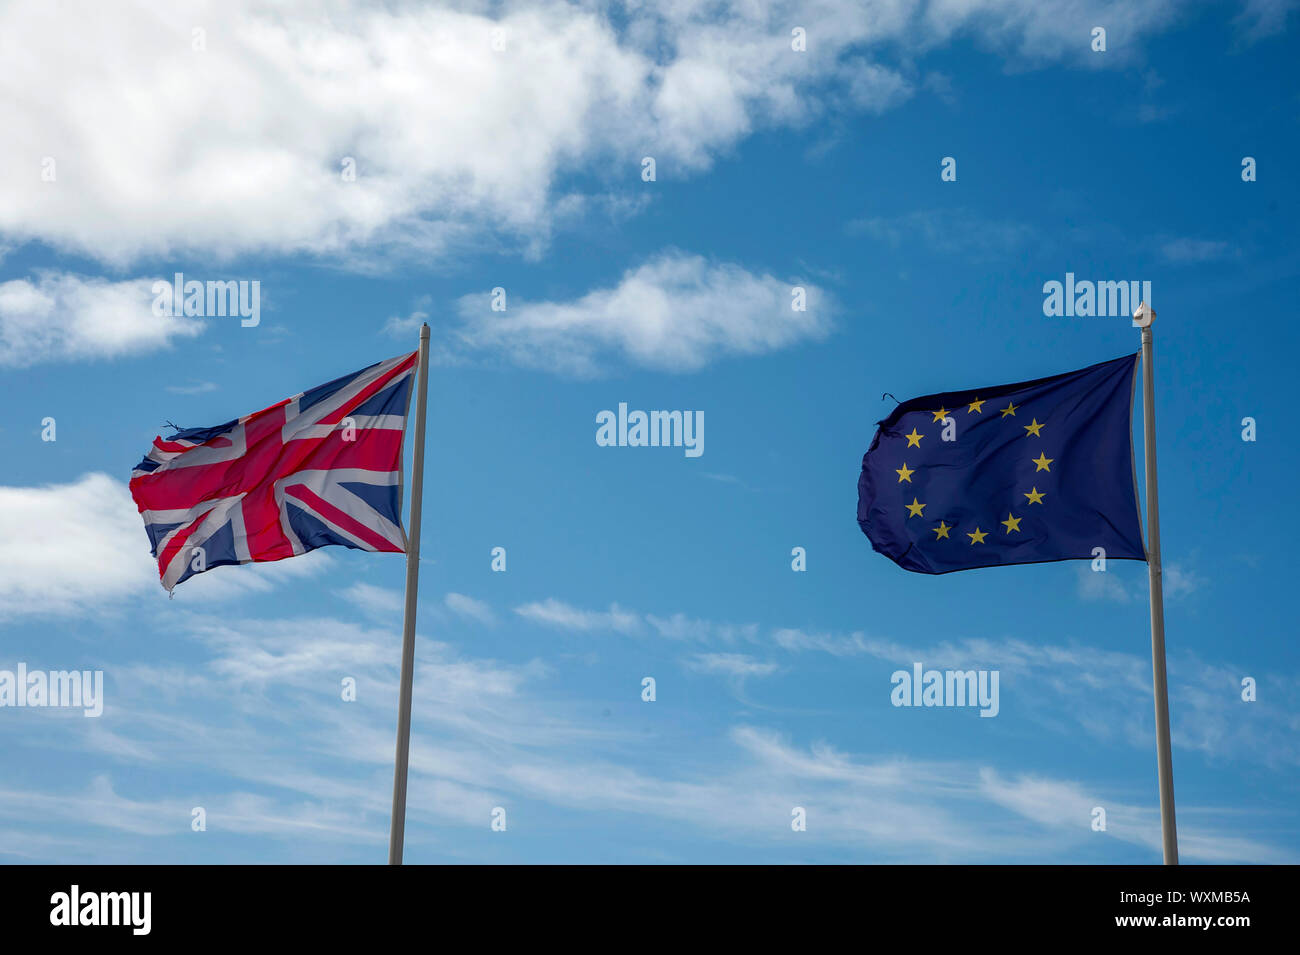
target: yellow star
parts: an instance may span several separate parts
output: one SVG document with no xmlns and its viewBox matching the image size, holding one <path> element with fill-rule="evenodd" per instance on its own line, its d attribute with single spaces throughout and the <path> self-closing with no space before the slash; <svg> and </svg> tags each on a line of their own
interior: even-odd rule
<svg viewBox="0 0 1300 955">
<path fill-rule="evenodd" d="M 942 408 L 936 412 L 932 412 L 935 422 L 941 421 L 947 414 L 946 409 Z"/>
<path fill-rule="evenodd" d="M 1021 406 L 1014 405 L 1014 402 L 1010 402 L 1007 408 L 1001 409 L 1003 418 L 1009 415 L 1014 417 L 1016 409 Z"/>
<path fill-rule="evenodd" d="M 1035 417 L 1030 426 L 1024 426 L 1025 430 L 1034 436 L 1041 436 L 1040 434 L 1041 428 L 1045 426 L 1038 423 Z"/>
<path fill-rule="evenodd" d="M 971 538 L 971 544 L 980 543 L 984 542 L 984 538 L 988 535 L 986 532 L 982 532 L 977 525 L 975 532 L 966 534 Z"/>
<path fill-rule="evenodd" d="M 976 399 L 970 403 L 968 410 L 968 414 L 970 413 L 977 412 L 982 414 L 982 405 L 986 400 Z"/>
<path fill-rule="evenodd" d="M 1035 459 L 1031 459 L 1037 466 L 1036 471 L 1045 470 L 1050 472 L 1050 468 L 1049 466 L 1055 459 L 1047 459 L 1044 453 L 1040 452 L 1040 456 Z"/>
<path fill-rule="evenodd" d="M 902 469 L 896 469 L 896 473 L 899 474 L 899 483 L 906 481 L 911 484 L 911 476 L 915 469 L 909 469 L 904 461 Z"/>
<path fill-rule="evenodd" d="M 1028 504 L 1037 503 L 1042 503 L 1044 496 L 1043 492 L 1038 492 L 1035 485 L 1031 491 L 1023 494 L 1028 498 Z"/>
<path fill-rule="evenodd" d="M 914 516 L 923 516 L 922 513 L 923 509 L 926 505 L 919 503 L 917 498 L 914 496 L 913 504 L 905 505 L 909 512 L 909 517 Z"/>
<path fill-rule="evenodd" d="M 1001 522 L 1007 528 L 1006 533 L 1013 531 L 1019 532 L 1020 530 L 1019 524 L 1022 518 L 1015 518 L 1009 511 L 1008 519 Z"/>
<path fill-rule="evenodd" d="M 908 441 L 908 447 L 912 447 L 915 446 L 919 448 L 920 441 L 923 435 L 919 434 L 914 427 L 912 430 L 911 434 L 905 435 Z"/>
<path fill-rule="evenodd" d="M 942 519 L 940 525 L 936 528 L 933 529 L 937 535 L 936 540 L 944 538 L 949 538 L 948 532 L 951 528 L 951 526 L 946 524 Z"/>
</svg>

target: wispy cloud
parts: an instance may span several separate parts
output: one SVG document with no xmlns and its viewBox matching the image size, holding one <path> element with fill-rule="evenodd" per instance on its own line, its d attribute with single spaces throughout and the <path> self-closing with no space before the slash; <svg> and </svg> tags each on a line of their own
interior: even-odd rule
<svg viewBox="0 0 1300 955">
<path fill-rule="evenodd" d="M 1141 566 L 1141 575 L 1135 575 L 1133 566 L 1111 564 L 1106 571 L 1094 571 L 1089 564 L 1081 562 L 1076 569 L 1077 593 L 1082 600 L 1127 603 L 1146 599 L 1149 587 L 1145 565 Z M 1182 563 L 1171 563 L 1163 565 L 1162 580 L 1165 601 L 1177 601 L 1195 594 L 1205 586 L 1207 580 L 1193 568 Z M 1117 565 L 1126 569 L 1117 570 Z"/>
<path fill-rule="evenodd" d="M 687 667 L 698 672 L 718 674 L 739 679 L 768 676 L 776 672 L 778 668 L 776 663 L 760 661 L 750 655 L 735 653 L 702 653 L 695 655 L 686 661 Z"/>
<path fill-rule="evenodd" d="M 755 624 L 730 624 L 689 617 L 681 613 L 676 613 L 665 618 L 652 614 L 645 614 L 645 620 L 658 635 L 675 640 L 688 640 L 704 642 L 720 642 L 730 644 L 740 641 L 752 642 L 757 638 L 759 627 Z"/>
<path fill-rule="evenodd" d="M 840 632 L 788 627 L 767 628 L 695 618 L 679 613 L 663 616 L 638 613 L 612 605 L 609 612 L 583 610 L 553 599 L 517 608 L 516 613 L 536 623 L 577 632 L 615 631 L 630 635 L 657 636 L 718 649 L 701 651 L 686 661 L 688 669 L 741 676 L 752 665 L 752 675 L 768 675 L 781 664 L 731 649 L 771 646 L 790 653 L 824 653 L 837 658 L 866 657 L 902 667 L 921 660 L 928 666 L 962 669 L 994 668 L 1002 672 L 1003 692 L 1013 692 L 1022 713 L 1051 731 L 1067 734 L 1085 733 L 1091 737 L 1147 750 L 1154 734 L 1149 705 L 1133 706 L 1151 694 L 1150 657 L 1145 653 L 1126 653 L 1076 642 L 967 639 L 920 645 L 856 631 Z M 1254 718 L 1244 723 L 1237 718 L 1242 678 L 1250 672 L 1229 666 L 1210 667 L 1184 654 L 1170 657 L 1169 664 L 1175 743 L 1220 758 L 1240 758 L 1244 752 L 1273 765 L 1300 763 L 1300 744 L 1294 740 L 1288 700 L 1300 705 L 1300 694 L 1279 690 L 1287 681 L 1275 674 L 1268 677 L 1268 700 L 1251 704 Z M 1165 569 L 1166 594 L 1173 600 L 1194 593 L 1204 582 L 1195 572 L 1173 565 Z M 1104 598 L 1126 602 L 1145 598 L 1145 580 L 1140 591 L 1125 587 L 1112 572 L 1093 574 L 1085 565 L 1081 581 L 1106 580 Z"/>
<path fill-rule="evenodd" d="M 1196 264 L 1221 259 L 1229 254 L 1230 248 L 1226 241 L 1209 240 L 1188 238 L 1178 238 L 1165 241 L 1160 247 L 1161 254 L 1167 262 L 1178 264 Z"/>
<path fill-rule="evenodd" d="M 1052 731 L 1068 735 L 1076 733 L 1145 750 L 1153 745 L 1154 733 L 1149 702 L 1135 707 L 1134 700 L 1149 701 L 1152 690 L 1150 656 L 1146 653 L 1127 653 L 1079 643 L 973 639 L 946 641 L 932 645 L 909 645 L 860 633 L 828 634 L 789 628 L 773 631 L 773 642 L 791 652 L 822 652 L 841 657 L 864 656 L 902 667 L 919 660 L 931 667 L 964 669 L 995 668 L 1002 673 L 1002 694 L 1013 694 L 1022 713 Z M 1217 759 L 1241 759 L 1247 753 L 1257 763 L 1280 766 L 1300 764 L 1300 743 L 1296 739 L 1292 707 L 1300 704 L 1295 679 L 1286 673 L 1259 674 L 1244 666 L 1227 664 L 1209 665 L 1186 653 L 1171 655 L 1168 662 L 1173 738 L 1178 749 L 1195 749 Z M 1250 675 L 1268 687 L 1253 704 L 1241 701 L 1242 680 Z M 1242 720 L 1243 706 L 1250 707 L 1250 718 Z"/>
<path fill-rule="evenodd" d="M 1243 7 L 1234 22 L 1239 31 L 1242 40 L 1248 44 L 1281 33 L 1286 29 L 1288 20 L 1300 5 L 1296 0 L 1244 0 Z"/>
<path fill-rule="evenodd" d="M 1034 227 L 1020 222 L 991 219 L 963 209 L 936 209 L 912 212 L 890 217 L 868 217 L 851 220 L 845 228 L 849 235 L 862 236 L 897 247 L 916 245 L 944 254 L 983 260 L 1011 255 L 1037 241 L 1038 233 Z"/>
<path fill-rule="evenodd" d="M 218 390 L 218 386 L 212 382 L 201 382 L 183 386 L 170 385 L 164 389 L 170 393 L 184 395 L 195 395 L 209 393 Z"/>
<path fill-rule="evenodd" d="M 611 631 L 624 634 L 630 634 L 639 631 L 642 625 L 639 615 L 621 609 L 615 604 L 611 604 L 608 611 L 592 611 L 580 609 L 552 598 L 542 601 L 529 603 L 515 608 L 515 613 L 528 620 L 554 628 L 577 632 Z"/>
<path fill-rule="evenodd" d="M 1140 594 L 1134 582 L 1126 583 L 1124 578 L 1118 573 L 1110 571 L 1095 571 L 1087 564 L 1081 563 L 1076 567 L 1077 595 L 1085 601 L 1107 601 L 1117 603 L 1128 603 L 1139 597 L 1145 597 L 1146 587 L 1142 586 Z"/>
<path fill-rule="evenodd" d="M 1090 837 L 1116 839 L 1150 849 L 1154 853 L 1161 851 L 1162 839 L 1158 811 L 1153 807 L 1120 802 L 1095 792 L 1087 792 L 1079 783 L 1050 779 L 1030 774 L 1019 774 L 1013 779 L 1003 779 L 995 770 L 984 768 L 979 771 L 980 790 L 989 800 L 1050 831 L 1078 828 L 1083 820 L 1091 820 L 1094 807 L 1105 809 L 1106 829 Z M 1184 808 L 1179 827 L 1180 855 L 1206 863 L 1220 863 L 1248 861 L 1262 864 L 1291 862 L 1294 857 L 1289 851 L 1227 831 L 1215 831 L 1190 821 L 1189 817 L 1211 815 L 1205 812 L 1189 812 Z"/>
<path fill-rule="evenodd" d="M 856 846 L 876 860 L 1052 859 L 1108 838 L 1158 852 L 1158 818 L 1154 807 L 1128 804 L 1101 788 L 966 760 L 919 761 L 903 755 L 866 758 L 817 740 L 797 744 L 770 728 L 744 724 L 725 729 L 707 769 L 649 773 L 629 763 L 626 731 L 593 731 L 578 699 L 557 699 L 544 666 L 471 658 L 425 637 L 417 663 L 408 824 L 408 855 L 415 860 L 430 851 L 430 824 L 487 828 L 492 807 L 534 799 L 567 812 L 635 814 L 689 827 L 703 838 L 780 850 L 793 806 L 805 808 L 807 845 Z M 191 806 L 204 805 L 211 826 L 300 844 L 303 833 L 320 848 L 351 846 L 382 853 L 391 777 L 392 719 L 400 641 L 392 628 L 371 628 L 327 618 L 235 619 L 180 613 L 169 622 L 170 633 L 205 650 L 203 665 L 176 667 L 165 649 L 148 663 L 114 670 L 113 732 L 120 742 L 105 754 L 96 738 L 60 735 L 53 722 L 1 727 L 9 747 L 48 747 L 55 737 L 116 768 L 96 772 L 89 787 L 54 791 L 13 783 L 0 787 L 0 821 L 28 826 L 35 858 L 80 858 L 85 849 L 42 843 L 44 826 L 117 833 L 117 858 L 170 858 L 207 850 L 170 838 L 188 830 Z M 1190 810 L 1180 826 L 1185 856 L 1204 861 L 1291 860 L 1241 831 L 1200 823 L 1222 817 Z M 770 676 L 777 665 L 741 653 L 699 653 L 691 666 L 736 679 Z M 202 767 L 203 794 L 185 798 L 142 794 L 160 765 L 171 779 L 180 767 Z M 1106 806 L 1109 825 L 1105 836 L 1090 831 L 1092 805 Z M 339 699 L 340 677 L 356 678 L 356 701 Z M 638 732 L 637 752 L 654 743 Z M 661 740 L 679 754 L 681 742 Z"/>
<path fill-rule="evenodd" d="M 1175 600 L 1196 593 L 1206 585 L 1206 579 L 1192 569 L 1178 564 L 1170 564 L 1163 567 L 1162 572 L 1162 582 L 1163 592 L 1166 598 Z"/>
<path fill-rule="evenodd" d="M 641 614 L 612 603 L 607 611 L 583 609 L 553 598 L 532 602 L 514 608 L 516 614 L 532 622 L 576 632 L 612 631 L 630 635 L 650 633 L 670 640 L 703 643 L 722 643 L 753 642 L 758 638 L 759 628 L 755 623 L 736 624 L 691 617 L 680 612 L 662 616 L 651 613 Z"/>
<path fill-rule="evenodd" d="M 417 334 L 419 329 L 428 319 L 428 308 L 431 302 L 431 297 L 426 295 L 419 298 L 416 303 L 416 308 L 405 316 L 393 315 L 386 320 L 383 329 L 384 333 L 393 337 L 404 338 L 410 338 Z"/>
<path fill-rule="evenodd" d="M 393 619 L 402 613 L 404 602 L 403 595 L 399 591 L 362 582 L 356 582 L 344 590 L 340 596 L 360 609 L 366 614 L 382 618 Z"/>
<path fill-rule="evenodd" d="M 774 662 L 760 660 L 750 654 L 709 652 L 694 654 L 681 662 L 688 671 L 722 677 L 739 701 L 747 705 L 752 705 L 746 695 L 746 683 L 752 679 L 761 679 L 775 674 L 781 668 Z"/>
<path fill-rule="evenodd" d="M 700 476 L 704 479 L 741 488 L 749 492 L 754 492 L 758 489 L 752 487 L 735 475 L 724 473 L 701 472 Z"/>
<path fill-rule="evenodd" d="M 458 615 L 478 622 L 488 626 L 496 625 L 496 617 L 490 606 L 486 603 L 458 593 L 450 592 L 444 596 L 444 602 L 447 608 Z"/>
</svg>

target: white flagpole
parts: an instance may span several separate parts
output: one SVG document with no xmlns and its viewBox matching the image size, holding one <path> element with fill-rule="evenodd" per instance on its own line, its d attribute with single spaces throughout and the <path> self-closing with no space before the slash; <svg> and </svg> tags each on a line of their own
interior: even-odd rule
<svg viewBox="0 0 1300 955">
<path fill-rule="evenodd" d="M 401 865 L 403 856 L 409 750 L 411 705 L 419 565 L 428 373 L 429 326 L 425 323 L 420 330 L 416 412 L 414 423 L 415 440 L 411 487 L 411 504 L 408 528 L 405 605 L 392 809 L 390 829 L 389 865 Z"/>
<path fill-rule="evenodd" d="M 1154 700 L 1157 747 L 1163 857 L 1165 865 L 1178 865 L 1178 857 L 1169 720 L 1164 627 L 1161 554 L 1159 524 L 1156 460 L 1152 325 L 1156 314 L 1147 303 L 1141 303 L 1134 315 L 1134 325 L 1140 328 L 1143 371 L 1144 455 L 1147 508 L 1147 560 L 1149 573 L 1150 607 Z"/>
</svg>

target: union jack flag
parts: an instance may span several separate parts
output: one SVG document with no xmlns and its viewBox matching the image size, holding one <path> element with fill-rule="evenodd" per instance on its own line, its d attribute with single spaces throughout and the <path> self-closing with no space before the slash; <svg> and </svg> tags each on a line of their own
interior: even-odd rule
<svg viewBox="0 0 1300 955">
<path fill-rule="evenodd" d="M 181 429 L 167 439 L 155 437 L 152 449 L 133 471 L 129 489 L 143 518 L 163 587 L 170 591 L 193 575 L 220 565 L 282 560 L 332 543 L 372 552 L 405 552 L 406 538 L 401 524 L 403 439 L 418 352 L 383 361 L 217 427 Z"/>
</svg>

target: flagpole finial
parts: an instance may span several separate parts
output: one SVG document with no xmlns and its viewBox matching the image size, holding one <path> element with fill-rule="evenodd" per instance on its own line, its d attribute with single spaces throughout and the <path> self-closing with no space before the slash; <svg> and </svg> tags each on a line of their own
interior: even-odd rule
<svg viewBox="0 0 1300 955">
<path fill-rule="evenodd" d="M 1144 328 L 1148 328 L 1153 322 L 1156 316 L 1156 312 L 1147 303 L 1142 302 L 1135 311 L 1133 317 L 1133 327 Z"/>
</svg>

